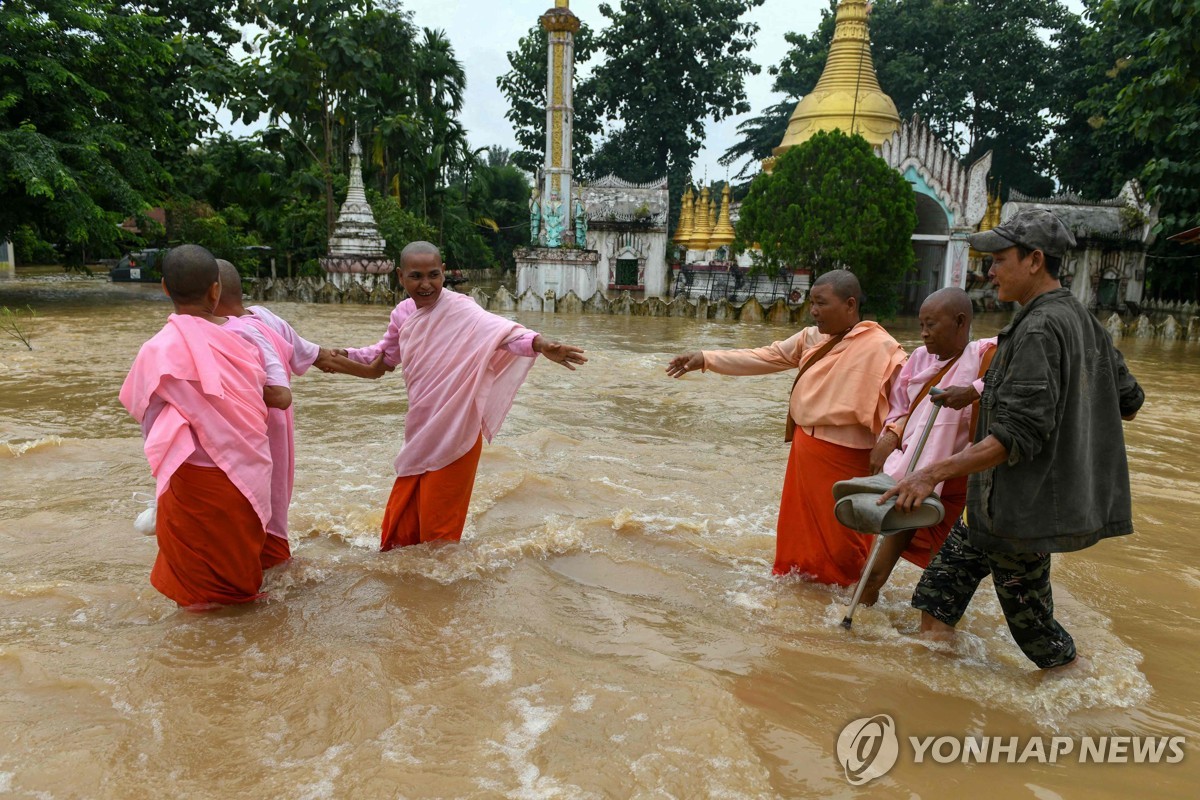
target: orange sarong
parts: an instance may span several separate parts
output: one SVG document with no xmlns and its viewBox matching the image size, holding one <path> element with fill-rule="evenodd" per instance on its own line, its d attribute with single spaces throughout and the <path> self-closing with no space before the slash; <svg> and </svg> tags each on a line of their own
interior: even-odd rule
<svg viewBox="0 0 1200 800">
<path fill-rule="evenodd" d="M 289 540 L 268 533 L 260 555 L 261 566 L 263 570 L 285 563 L 291 558 Z"/>
<path fill-rule="evenodd" d="M 170 477 L 168 486 L 158 498 L 156 530 L 159 551 L 151 573 L 151 584 L 168 598 L 185 607 L 212 604 L 237 604 L 258 599 L 263 572 L 260 560 L 267 534 L 255 509 L 221 469 L 183 463 Z"/>
<path fill-rule="evenodd" d="M 868 555 L 871 537 L 854 531 L 840 524 L 835 517 L 832 487 L 835 482 L 869 474 L 870 450 L 851 448 L 814 438 L 797 426 L 793 439 L 786 470 L 777 527 L 776 558 L 772 573 L 780 575 L 796 572 L 818 582 L 846 586 L 857 582 Z"/>
<path fill-rule="evenodd" d="M 961 515 L 966 503 L 966 493 L 967 479 L 963 477 L 946 480 L 940 498 L 945 509 L 945 518 L 936 526 L 917 530 L 912 540 L 902 554 L 903 558 L 923 569 L 929 566 L 932 559 L 944 543 L 952 527 Z"/>
<path fill-rule="evenodd" d="M 476 472 L 482 449 L 482 434 L 473 448 L 446 467 L 420 474 L 397 477 L 387 504 L 382 526 L 381 551 L 433 541 L 460 541 L 466 520 Z"/>
</svg>

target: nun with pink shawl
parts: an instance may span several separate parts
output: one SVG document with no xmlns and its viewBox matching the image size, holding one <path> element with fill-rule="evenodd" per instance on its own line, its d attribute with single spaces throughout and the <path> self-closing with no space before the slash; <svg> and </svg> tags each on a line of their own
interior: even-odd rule
<svg viewBox="0 0 1200 800">
<path fill-rule="evenodd" d="M 461 538 L 484 439 L 490 442 L 499 430 L 538 354 L 571 369 L 587 360 L 581 348 L 551 341 L 515 322 L 483 310 L 471 297 L 444 290 L 444 272 L 439 250 L 428 242 L 413 242 L 403 250 L 400 261 L 400 281 L 409 296 L 393 309 L 387 331 L 376 345 L 337 352 L 360 364 L 372 364 L 380 355 L 387 370 L 400 366 L 409 397 L 404 443 L 395 461 L 396 479 L 386 509 L 382 527 L 381 550 L 439 540 L 457 541 Z"/>
</svg>

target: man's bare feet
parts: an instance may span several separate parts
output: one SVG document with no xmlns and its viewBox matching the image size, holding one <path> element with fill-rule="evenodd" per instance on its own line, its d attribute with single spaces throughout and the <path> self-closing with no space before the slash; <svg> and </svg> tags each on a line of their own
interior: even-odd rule
<svg viewBox="0 0 1200 800">
<path fill-rule="evenodd" d="M 920 638 L 927 641 L 936 642 L 950 642 L 954 640 L 955 634 L 955 628 L 933 617 L 926 612 L 922 612 L 921 619 Z"/>
</svg>

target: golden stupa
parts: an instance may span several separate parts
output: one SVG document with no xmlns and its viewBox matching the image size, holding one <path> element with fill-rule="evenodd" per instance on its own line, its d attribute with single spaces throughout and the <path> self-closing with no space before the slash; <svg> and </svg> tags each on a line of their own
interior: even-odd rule
<svg viewBox="0 0 1200 800">
<path fill-rule="evenodd" d="M 731 223 L 730 216 L 731 192 L 730 184 L 726 183 L 722 192 L 722 198 L 719 218 L 716 222 L 709 240 L 708 249 L 715 249 L 732 244 L 735 238 L 735 231 Z"/>
<path fill-rule="evenodd" d="M 676 244 L 687 247 L 694 229 L 695 199 L 690 184 L 682 197 L 679 221 L 672 241 Z"/>
<path fill-rule="evenodd" d="M 696 205 L 694 218 L 695 222 L 693 232 L 688 242 L 688 247 L 692 250 L 703 251 L 708 249 L 708 242 L 713 232 L 713 222 L 711 218 L 711 204 L 709 188 L 706 186 L 702 188 L 699 200 Z"/>
<path fill-rule="evenodd" d="M 867 0 L 841 0 L 837 6 L 834 34 L 826 64 L 816 87 L 798 103 L 781 143 L 772 153 L 777 156 L 812 137 L 817 132 L 839 129 L 844 132 L 861 134 L 872 146 L 878 147 L 901 127 L 901 122 L 894 102 L 880 87 L 873 65 L 870 49 Z"/>
</svg>

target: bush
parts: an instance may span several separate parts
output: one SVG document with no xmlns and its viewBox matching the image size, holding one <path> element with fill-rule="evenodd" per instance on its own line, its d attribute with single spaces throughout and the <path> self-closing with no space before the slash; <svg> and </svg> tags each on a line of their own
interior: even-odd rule
<svg viewBox="0 0 1200 800">
<path fill-rule="evenodd" d="M 818 132 L 813 138 L 789 150 L 777 159 L 773 172 L 758 175 L 741 207 L 735 247 L 739 252 L 754 246 L 761 249 L 754 259 L 774 276 L 783 267 L 812 269 L 814 278 L 832 269 L 847 268 L 858 276 L 873 312 L 881 316 L 893 315 L 899 306 L 901 281 L 916 263 L 911 237 L 917 223 L 913 191 L 906 180 L 876 155 L 865 138 L 834 132 Z"/>
</svg>

